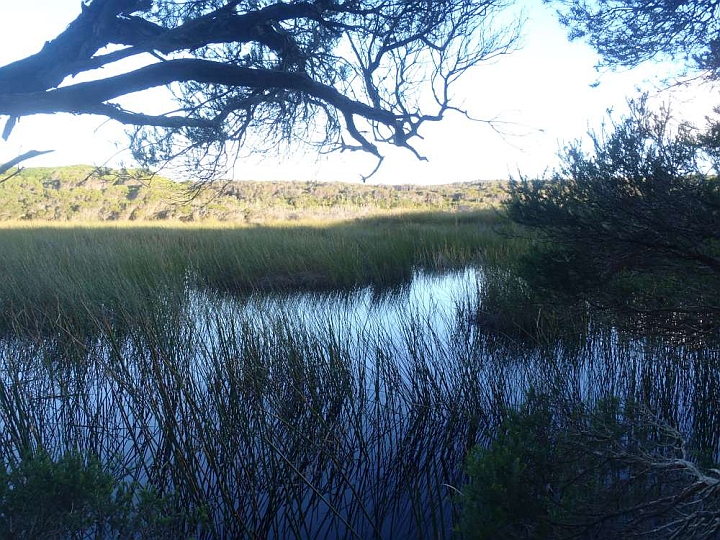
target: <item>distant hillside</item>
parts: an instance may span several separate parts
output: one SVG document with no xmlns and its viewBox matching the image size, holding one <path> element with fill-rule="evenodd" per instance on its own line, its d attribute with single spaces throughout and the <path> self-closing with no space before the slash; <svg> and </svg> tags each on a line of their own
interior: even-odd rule
<svg viewBox="0 0 720 540">
<path fill-rule="evenodd" d="M 308 182 L 259 182 L 255 181 L 223 182 L 207 186 L 196 194 L 189 183 L 178 183 L 143 171 L 100 169 L 89 166 L 73 166 L 53 168 L 29 168 L 0 184 L 0 221 L 17 220 L 105 221 L 110 220 L 172 220 L 191 221 L 208 219 L 254 223 L 278 220 L 344 218 L 403 210 L 450 210 L 469 211 L 496 205 L 503 197 L 502 184 L 498 182 L 467 183 L 436 186 L 405 185 L 397 186 Z"/>
</svg>

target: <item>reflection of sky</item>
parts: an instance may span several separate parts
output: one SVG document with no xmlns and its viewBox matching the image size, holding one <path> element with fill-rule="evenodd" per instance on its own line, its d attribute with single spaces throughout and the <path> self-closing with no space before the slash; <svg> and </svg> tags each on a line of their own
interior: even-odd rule
<svg viewBox="0 0 720 540">
<path fill-rule="evenodd" d="M 664 419 L 672 419 L 683 433 L 704 432 L 718 425 L 717 395 L 720 351 L 692 350 L 648 340 L 621 339 L 617 332 L 601 328 L 589 330 L 588 335 L 547 345 L 510 342 L 485 333 L 456 311 L 475 302 L 481 271 L 469 269 L 440 275 L 418 273 L 410 284 L 400 289 L 379 291 L 367 288 L 348 294 L 258 294 L 249 298 L 222 297 L 196 292 L 190 296 L 186 319 L 176 328 L 178 340 L 171 339 L 170 361 L 193 366 L 191 388 L 205 396 L 213 376 L 224 371 L 224 364 L 214 365 L 215 360 L 232 361 L 233 347 L 222 349 L 222 340 L 237 339 L 239 335 L 220 337 L 229 328 L 243 332 L 245 322 L 257 327 L 260 340 L 267 331 L 299 329 L 299 338 L 317 336 L 320 347 L 337 346 L 351 371 L 363 362 L 381 362 L 378 350 L 390 355 L 385 360 L 399 378 L 383 378 L 384 390 L 377 394 L 380 402 L 393 391 L 402 403 L 396 405 L 398 412 L 412 405 L 412 384 L 402 388 L 402 377 L 425 377 L 441 385 L 440 398 L 448 401 L 435 405 L 452 410 L 459 402 L 469 407 L 463 414 L 491 415 L 506 405 L 522 403 L 529 387 L 577 402 L 594 402 L 609 396 L 648 404 L 653 413 Z M 50 419 L 45 425 L 76 429 L 79 437 L 83 437 L 83 426 L 92 424 L 93 413 L 107 421 L 107 429 L 122 429 L 127 415 L 131 425 L 146 426 L 151 440 L 160 425 L 153 415 L 135 417 L 132 399 L 140 399 L 139 412 L 145 411 L 142 394 L 126 396 L 124 384 L 136 389 L 154 385 L 157 373 L 146 369 L 141 331 L 137 338 L 114 344 L 116 355 L 112 355 L 110 343 L 103 337 L 87 349 L 88 357 L 81 362 L 70 362 L 63 371 L 62 347 L 55 347 L 52 336 L 41 344 L 8 338 L 0 341 L 0 382 L 22 390 L 39 417 Z M 67 408 L 77 407 L 87 416 L 78 418 L 65 427 Z M 270 362 L 276 369 L 283 370 L 282 354 Z M 124 383 L 110 373 L 116 368 L 123 374 Z M 127 444 L 127 439 L 108 437 L 117 445 Z M 371 380 L 360 377 L 358 369 L 353 385 Z M 423 348 L 416 356 L 413 346 Z M 122 446 L 111 450 L 122 453 Z"/>
<path fill-rule="evenodd" d="M 476 293 L 480 276 L 480 270 L 468 268 L 463 270 L 438 274 L 421 272 L 415 274 L 410 284 L 397 288 L 379 290 L 373 287 L 366 287 L 353 292 L 323 293 L 312 292 L 296 293 L 257 293 L 248 298 L 224 297 L 220 299 L 210 298 L 199 292 L 194 292 L 188 311 L 203 314 L 207 301 L 228 316 L 242 320 L 246 319 L 255 320 L 260 325 L 281 315 L 289 321 L 312 328 L 325 329 L 331 327 L 341 340 L 344 336 L 354 343 L 368 331 L 371 335 L 381 335 L 396 339 L 407 331 L 407 325 L 411 320 L 420 321 L 445 337 L 454 324 L 456 310 L 459 305 L 465 305 Z"/>
<path fill-rule="evenodd" d="M 623 402 L 646 402 L 653 413 L 664 419 L 673 419 L 683 433 L 692 434 L 699 403 L 708 403 L 703 378 L 717 365 L 718 356 L 710 351 L 694 351 L 649 340 L 622 338 L 616 330 L 590 327 L 587 335 L 546 344 L 516 341 L 485 333 L 470 322 L 467 309 L 476 305 L 483 273 L 477 268 L 441 274 L 416 273 L 411 283 L 401 288 L 379 291 L 369 287 L 351 293 L 333 294 L 308 293 L 290 294 L 260 294 L 244 299 L 225 297 L 220 300 L 198 292 L 191 301 L 191 310 L 198 310 L 198 327 L 207 328 L 205 338 L 211 341 L 219 336 L 217 330 L 206 326 L 210 320 L 252 321 L 262 330 L 272 329 L 278 320 L 284 320 L 315 335 L 326 345 L 328 336 L 347 349 L 353 361 L 378 361 L 373 348 L 379 346 L 392 352 L 392 362 L 410 377 L 420 357 L 429 376 L 444 371 L 436 380 L 453 385 L 460 391 L 467 391 L 468 385 L 464 378 L 470 376 L 478 396 L 477 406 L 486 411 L 497 410 L 499 403 L 517 405 L 524 401 L 529 387 L 577 402 L 593 403 L 613 395 Z M 203 309 L 224 315 L 215 318 L 202 315 Z M 424 349 L 417 355 L 417 347 Z M 714 418 L 718 412 L 708 413 Z"/>
</svg>

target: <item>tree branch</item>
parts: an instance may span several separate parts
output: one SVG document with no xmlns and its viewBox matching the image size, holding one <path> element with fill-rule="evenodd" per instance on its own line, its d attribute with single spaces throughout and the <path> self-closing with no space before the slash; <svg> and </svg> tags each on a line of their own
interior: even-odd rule
<svg viewBox="0 0 720 540">
<path fill-rule="evenodd" d="M 22 162 L 35 157 L 52 152 L 54 150 L 47 150 L 43 151 L 31 150 L 3 164 L 0 164 L 0 174 L 3 174 L 15 166 Z M 3 181 L 7 180 L 7 178 L 2 180 Z"/>
<path fill-rule="evenodd" d="M 166 127 L 207 127 L 213 125 L 212 121 L 181 117 L 167 117 L 166 121 L 158 117 L 126 112 L 103 102 L 131 93 L 176 82 L 193 82 L 253 88 L 279 88 L 306 93 L 331 105 L 342 112 L 348 118 L 357 115 L 396 128 L 396 116 L 390 111 L 379 109 L 349 98 L 334 88 L 316 81 L 304 74 L 298 73 L 240 67 L 206 60 L 180 59 L 153 64 L 128 73 L 96 81 L 82 83 L 44 92 L 37 92 L 22 94 L 0 94 L 0 114 L 15 116 L 61 112 L 80 114 L 99 114 L 113 117 L 125 123 L 144 124 L 143 120 L 152 120 L 149 125 L 162 125 Z M 357 138 L 358 131 L 353 130 L 353 135 L 364 147 L 369 143 L 363 138 Z M 352 130 L 352 124 L 347 125 Z"/>
<path fill-rule="evenodd" d="M 411 145 L 422 123 L 440 119 L 451 106 L 448 88 L 461 72 L 506 49 L 518 38 L 515 28 L 491 32 L 486 22 L 505 5 L 505 0 L 370 0 L 364 2 L 328 0 L 293 0 L 255 3 L 236 0 L 90 0 L 71 24 L 38 53 L 0 68 L 0 115 L 9 116 L 2 135 L 9 137 L 16 119 L 26 115 L 65 113 L 102 115 L 125 124 L 158 128 L 142 135 L 152 147 L 152 139 L 166 143 L 162 151 L 136 154 L 145 165 L 158 162 L 155 157 L 179 155 L 173 145 L 190 145 L 201 159 L 222 154 L 227 143 L 242 144 L 250 130 L 270 144 L 301 139 L 320 148 L 352 148 L 341 142 L 345 131 L 358 144 L 354 147 L 380 157 L 379 143 L 406 147 L 421 158 Z M 126 110 L 112 101 L 122 96 L 172 84 L 178 112 L 158 115 Z M 139 54 L 153 54 L 161 61 L 117 75 L 75 84 L 69 78 Z M 425 90 L 434 92 L 440 108 L 434 115 L 423 111 L 428 102 L 422 96 Z M 357 58 L 347 57 L 347 43 L 355 50 Z M 123 46 L 108 53 L 107 46 Z"/>
</svg>

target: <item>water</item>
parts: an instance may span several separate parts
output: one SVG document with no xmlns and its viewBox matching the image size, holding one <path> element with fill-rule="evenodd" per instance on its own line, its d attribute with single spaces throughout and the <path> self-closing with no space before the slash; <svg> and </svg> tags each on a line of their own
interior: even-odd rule
<svg viewBox="0 0 720 540">
<path fill-rule="evenodd" d="M 327 292 L 272 293 L 262 292 L 243 297 L 221 296 L 208 291 L 190 290 L 187 310 L 190 316 L 206 316 L 208 309 L 225 317 L 247 318 L 256 320 L 258 325 L 269 319 L 281 317 L 309 327 L 320 327 L 329 325 L 341 332 L 346 337 L 356 336 L 369 329 L 391 332 L 395 329 L 401 329 L 410 319 L 419 320 L 428 326 L 444 331 L 455 317 L 457 309 L 478 293 L 482 275 L 479 269 L 467 268 L 460 271 L 437 273 L 416 272 L 409 284 L 389 289 L 380 289 L 373 287 L 360 288 L 353 291 Z"/>
<path fill-rule="evenodd" d="M 522 403 L 529 388 L 589 405 L 609 396 L 646 403 L 659 418 L 676 426 L 691 440 L 717 453 L 720 425 L 716 402 L 720 380 L 718 351 L 696 350 L 648 339 L 630 339 L 609 328 L 598 328 L 577 339 L 540 345 L 499 338 L 472 323 L 483 278 L 477 269 L 442 274 L 416 274 L 409 285 L 391 290 L 360 289 L 349 293 L 256 294 L 238 297 L 197 290 L 188 291 L 182 308 L 100 327 L 90 336 L 9 336 L 0 341 L 0 418 L 4 434 L 1 449 L 7 462 L 31 448 L 43 447 L 55 457 L 70 449 L 99 456 L 113 467 L 115 475 L 172 497 L 184 518 L 169 520 L 167 536 L 194 533 L 197 537 L 340 538 L 452 537 L 455 510 L 453 493 L 463 485 L 463 463 L 470 448 L 491 438 L 507 407 Z M 207 518 L 200 526 L 189 518 L 201 507 Z"/>
</svg>

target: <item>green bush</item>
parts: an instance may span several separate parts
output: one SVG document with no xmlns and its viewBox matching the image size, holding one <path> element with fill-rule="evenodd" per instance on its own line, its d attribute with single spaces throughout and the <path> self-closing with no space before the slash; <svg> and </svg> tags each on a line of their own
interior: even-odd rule
<svg viewBox="0 0 720 540">
<path fill-rule="evenodd" d="M 720 488 L 714 472 L 705 473 L 696 465 L 680 433 L 658 420 L 637 404 L 606 400 L 591 408 L 565 404 L 548 396 L 531 393 L 519 409 L 508 414 L 488 448 L 476 447 L 467 461 L 468 484 L 462 489 L 460 531 L 468 539 L 533 539 L 630 537 L 657 538 L 716 538 L 720 508 Z"/>
<path fill-rule="evenodd" d="M 118 480 L 96 456 L 89 457 L 77 452 L 68 452 L 54 460 L 45 450 L 39 450 L 12 465 L 7 464 L 0 468 L 0 538 L 11 539 L 122 538 L 178 538 L 181 531 L 190 529 L 201 521 L 200 516 L 186 516 L 179 512 L 174 495 L 161 495 L 154 490 L 141 487 L 134 483 Z"/>
<path fill-rule="evenodd" d="M 0 538 L 64 538 L 103 524 L 117 509 L 118 501 L 114 495 L 114 479 L 95 458 L 85 459 L 79 454 L 69 452 L 54 462 L 44 451 L 22 460 L 17 465 L 0 469 Z"/>
<path fill-rule="evenodd" d="M 550 512 L 550 498 L 546 491 L 555 464 L 552 448 L 550 418 L 542 403 L 526 405 L 520 411 L 512 412 L 500 428 L 494 442 L 487 448 L 475 447 L 468 460 L 467 473 L 471 480 L 463 491 L 462 503 L 464 508 L 461 529 L 468 538 L 484 539 L 501 538 L 549 538 L 550 528 L 546 519 Z"/>
<path fill-rule="evenodd" d="M 523 257 L 518 269 L 531 288 L 603 308 L 613 308 L 618 324 L 657 334 L 715 335 L 720 325 L 720 256 L 720 184 L 717 180 L 717 170 L 707 171 L 708 164 L 717 164 L 718 139 L 685 124 L 678 125 L 667 111 L 652 112 L 644 99 L 631 103 L 630 115 L 615 124 L 610 131 L 592 135 L 594 145 L 589 153 L 577 142 L 566 150 L 561 169 L 547 179 L 512 181 L 505 206 L 510 219 L 532 231 L 535 244 Z"/>
</svg>

